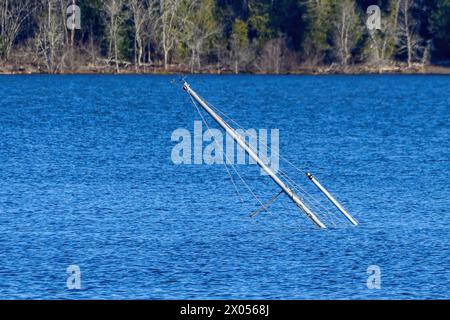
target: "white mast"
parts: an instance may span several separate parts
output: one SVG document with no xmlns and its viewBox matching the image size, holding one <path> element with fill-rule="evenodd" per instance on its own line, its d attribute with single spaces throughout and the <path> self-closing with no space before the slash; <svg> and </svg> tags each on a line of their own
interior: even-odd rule
<svg viewBox="0 0 450 320">
<path fill-rule="evenodd" d="M 306 173 L 307 176 L 326 197 L 336 206 L 338 210 L 342 212 L 342 213 L 352 224 L 356 226 L 358 224 L 354 218 L 343 208 L 340 204 L 321 184 L 310 172 Z"/>
<path fill-rule="evenodd" d="M 311 220 L 320 228 L 327 228 L 318 218 L 302 201 L 294 191 L 290 188 L 267 166 L 241 137 L 237 134 L 235 130 L 230 126 L 213 110 L 198 96 L 196 92 L 192 90 L 187 82 L 184 82 L 183 88 L 191 97 L 197 101 L 204 110 L 227 132 L 264 171 L 271 177 L 274 182 L 278 184 L 281 188 L 292 200 L 306 215 Z"/>
</svg>

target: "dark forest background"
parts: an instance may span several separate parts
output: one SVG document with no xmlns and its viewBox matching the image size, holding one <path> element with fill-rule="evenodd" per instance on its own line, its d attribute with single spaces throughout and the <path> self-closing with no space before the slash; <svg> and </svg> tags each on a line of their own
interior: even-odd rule
<svg viewBox="0 0 450 320">
<path fill-rule="evenodd" d="M 64 72 L 90 71 L 95 72 L 236 72 L 282 73 L 303 70 L 343 70 L 362 67 L 377 71 L 414 70 L 433 65 L 448 65 L 450 58 L 450 0 L 382 0 L 376 1 L 356 0 L 125 0 L 0 0 L 0 69 L 13 71 Z M 369 30 L 365 24 L 370 15 L 366 12 L 370 5 L 378 5 L 381 10 L 381 30 Z M 72 15 L 67 13 L 68 5 L 78 5 L 81 13 L 80 29 L 70 30 Z"/>
</svg>

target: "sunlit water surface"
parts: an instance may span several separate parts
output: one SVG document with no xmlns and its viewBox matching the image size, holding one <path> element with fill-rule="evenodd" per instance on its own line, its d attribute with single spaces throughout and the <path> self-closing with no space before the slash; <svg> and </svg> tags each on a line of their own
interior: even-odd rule
<svg viewBox="0 0 450 320">
<path fill-rule="evenodd" d="M 194 89 L 246 128 L 269 128 L 280 129 L 280 152 L 299 168 L 301 173 L 282 162 L 281 167 L 313 196 L 331 207 L 305 177 L 303 172 L 312 171 L 361 223 L 357 228 L 346 227 L 341 219 L 337 227 L 318 231 L 285 196 L 270 206 L 271 213 L 261 213 L 255 220 L 248 216 L 258 205 L 235 175 L 244 203 L 238 197 L 223 165 L 173 165 L 171 133 L 178 128 L 192 130 L 194 121 L 200 119 L 190 100 L 170 76 L 91 76 L 0 76 L 0 298 L 37 298 L 76 299 L 80 298 L 161 299 L 209 298 L 332 299 L 371 299 L 450 298 L 450 176 L 450 78 L 442 76 L 194 76 L 187 78 Z M 277 186 L 254 165 L 239 165 L 239 171 L 263 202 L 278 192 Z M 78 265 L 81 270 L 81 290 L 69 290 L 66 285 L 68 265 Z M 377 264 L 381 271 L 381 289 L 367 288 L 367 267 Z"/>
</svg>

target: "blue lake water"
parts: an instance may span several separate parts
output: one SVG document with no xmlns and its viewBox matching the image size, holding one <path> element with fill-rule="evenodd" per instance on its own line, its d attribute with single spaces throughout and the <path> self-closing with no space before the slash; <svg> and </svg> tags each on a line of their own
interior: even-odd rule
<svg viewBox="0 0 450 320">
<path fill-rule="evenodd" d="M 90 76 L 0 76 L 0 298 L 51 299 L 187 299 L 255 299 L 383 299 L 450 298 L 450 78 L 443 76 L 192 76 L 187 79 L 194 89 L 246 128 L 279 128 L 280 153 L 305 172 L 312 171 L 361 223 L 355 228 L 339 223 L 337 228 L 317 230 L 288 199 L 282 198 L 270 206 L 271 213 L 262 213 L 255 219 L 248 216 L 258 205 L 242 185 L 238 186 L 244 200 L 242 204 L 223 165 L 174 165 L 171 159 L 172 148 L 171 133 L 178 128 L 192 129 L 194 121 L 200 119 L 186 93 L 171 82 L 172 76 Z M 270 178 L 260 175 L 256 165 L 239 165 L 239 172 L 264 201 L 278 191 Z M 316 198 L 326 201 L 302 174 L 281 162 L 281 168 Z M 69 290 L 66 285 L 68 265 L 79 265 L 81 272 L 81 290 Z M 381 289 L 369 289 L 367 267 L 377 265 L 381 272 Z"/>
</svg>

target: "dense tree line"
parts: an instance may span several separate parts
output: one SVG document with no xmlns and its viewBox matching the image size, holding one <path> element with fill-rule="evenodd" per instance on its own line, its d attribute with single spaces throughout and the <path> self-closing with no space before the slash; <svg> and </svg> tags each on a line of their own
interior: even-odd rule
<svg viewBox="0 0 450 320">
<path fill-rule="evenodd" d="M 300 66 L 333 66 L 372 65 L 380 67 L 401 64 L 407 67 L 432 63 L 444 63 L 450 59 L 450 0 L 248 0 L 4 0 L 0 0 L 0 65 L 30 65 L 47 72 L 58 72 L 78 70 L 82 67 L 109 68 L 117 72 L 125 69 L 141 71 L 156 69 L 162 70 L 221 71 L 283 72 L 294 70 Z M 367 7 L 375 4 L 381 8 L 381 30 L 370 30 L 365 26 L 368 18 Z M 72 14 L 66 11 L 69 5 L 78 5 L 81 13 L 80 29 L 70 28 Z"/>
</svg>

